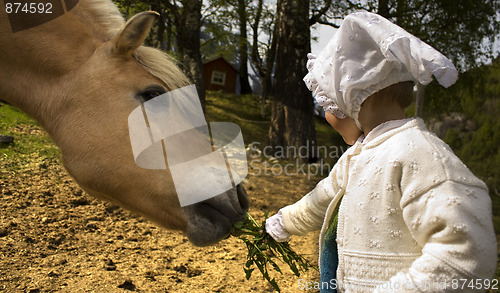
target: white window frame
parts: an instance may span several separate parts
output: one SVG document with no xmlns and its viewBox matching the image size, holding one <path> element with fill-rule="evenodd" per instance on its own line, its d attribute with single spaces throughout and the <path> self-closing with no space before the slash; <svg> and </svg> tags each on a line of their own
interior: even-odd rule
<svg viewBox="0 0 500 293">
<path fill-rule="evenodd" d="M 212 73 L 211 82 L 213 84 L 220 85 L 224 86 L 225 84 L 226 77 L 226 73 L 225 72 L 217 71 L 214 70 Z"/>
</svg>

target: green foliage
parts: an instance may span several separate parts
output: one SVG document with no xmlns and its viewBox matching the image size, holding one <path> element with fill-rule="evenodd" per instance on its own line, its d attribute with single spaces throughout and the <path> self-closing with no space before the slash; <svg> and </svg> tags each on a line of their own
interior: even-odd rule
<svg viewBox="0 0 500 293">
<path fill-rule="evenodd" d="M 470 162 L 477 165 L 476 170 L 485 180 L 498 196 L 500 188 L 500 177 L 495 178 L 491 172 L 497 169 L 499 165 L 495 165 L 493 158 L 499 157 L 500 151 L 500 120 L 497 118 L 500 113 L 500 89 L 498 85 L 498 78 L 500 75 L 500 59 L 497 59 L 495 63 L 491 67 L 491 71 L 487 75 L 484 83 L 480 84 L 478 89 L 474 92 L 477 92 L 476 99 L 482 101 L 482 103 L 475 101 L 472 95 L 465 99 L 463 107 L 471 118 L 476 121 L 481 127 L 472 135 L 472 140 L 464 142 L 464 148 L 469 147 L 471 144 L 473 149 L 479 150 L 476 155 L 471 158 Z M 462 149 L 462 155 L 467 154 Z"/>
<path fill-rule="evenodd" d="M 493 58 L 493 44 L 500 28 L 500 24 L 497 14 L 500 8 L 500 3 L 496 0 L 437 0 L 433 1 L 421 0 L 387 0 L 383 1 L 373 0 L 353 0 L 351 1 L 332 1 L 330 8 L 320 20 L 323 23 L 329 23 L 334 26 L 338 25 L 343 17 L 355 11 L 366 10 L 380 14 L 389 19 L 437 49 L 454 61 L 461 71 L 465 71 Z M 325 1 L 312 0 L 311 5 L 313 12 L 318 11 Z"/>
<path fill-rule="evenodd" d="M 487 160 L 490 158 L 494 158 L 498 149 L 498 145 L 494 147 L 491 135 L 493 134 L 491 126 L 489 122 L 486 122 L 477 130 L 473 133 L 470 140 L 464 141 L 461 149 L 457 149 L 458 154 L 467 165 L 479 176 L 487 180 L 489 179 L 488 173 L 495 168 L 492 160 Z"/>
<path fill-rule="evenodd" d="M 247 39 L 249 51 L 253 51 L 252 45 L 256 45 L 255 52 L 259 53 L 259 57 L 261 63 L 265 60 L 268 50 L 271 45 L 275 16 L 275 11 L 267 4 L 263 4 L 260 10 L 256 1 L 243 0 L 245 7 L 244 11 L 239 10 L 240 1 L 232 0 L 211 0 L 206 2 L 207 6 L 204 12 L 202 31 L 202 43 L 201 50 L 202 55 L 210 58 L 214 56 L 222 55 L 230 62 L 236 65 L 240 60 L 240 51 L 242 47 L 239 42 L 244 40 L 239 38 L 241 32 L 239 27 L 241 19 L 246 19 L 247 25 Z M 259 36 L 257 44 L 253 44 L 253 38 L 254 28 Z M 258 17 L 259 23 L 255 24 Z M 263 66 L 262 63 L 255 66 Z M 251 61 L 255 63 L 256 59 Z"/>
<path fill-rule="evenodd" d="M 232 32 L 232 27 L 229 22 L 216 21 L 206 18 L 203 23 L 203 27 L 201 44 L 201 48 L 200 48 L 202 56 L 209 58 L 216 56 L 223 56 L 226 60 L 232 64 L 236 64 L 238 57 L 235 53 L 238 52 L 238 34 Z"/>
<path fill-rule="evenodd" d="M 144 1 L 122 0 L 113 0 L 113 1 L 118 7 L 120 11 L 126 18 L 130 18 L 131 17 L 135 14 L 144 11 L 150 10 L 152 8 L 150 8 L 152 3 L 144 2 Z"/>
<path fill-rule="evenodd" d="M 245 219 L 234 224 L 232 234 L 239 237 L 246 245 L 248 250 L 247 260 L 244 267 L 247 281 L 251 276 L 256 267 L 265 279 L 271 284 L 276 291 L 281 292 L 275 278 L 270 277 L 268 265 L 277 272 L 282 274 L 281 269 L 274 259 L 278 259 L 288 265 L 288 266 L 296 276 L 300 276 L 300 273 L 306 271 L 310 268 L 318 269 L 313 266 L 303 257 L 292 250 L 288 242 L 276 242 L 265 230 L 265 225 L 268 214 L 266 212 L 264 221 L 260 224 L 248 213 Z"/>
<path fill-rule="evenodd" d="M 499 27 L 499 23 L 496 15 L 499 8 L 497 0 L 463 0 L 459 1 L 451 0 L 427 1 L 414 0 L 410 1 L 394 1 L 404 5 L 402 15 L 397 17 L 396 21 L 406 29 L 433 46 L 454 60 L 456 65 L 464 71 L 476 66 L 479 62 L 492 59 L 492 46 Z"/>
<path fill-rule="evenodd" d="M 18 109 L 10 105 L 0 102 L 0 134 L 5 135 L 13 136 L 15 140 L 12 144 L 4 145 L 0 145 L 0 155 L 5 157 L 21 155 L 29 155 L 36 152 L 43 156 L 53 159 L 60 159 L 60 151 L 52 142 L 48 134 L 39 126 L 35 120 L 29 117 L 24 113 Z M 36 133 L 42 135 L 32 135 Z"/>
<path fill-rule="evenodd" d="M 452 128 L 447 131 L 445 136 L 444 139 L 447 143 L 452 149 L 459 149 L 461 146 L 462 140 L 461 142 L 460 134 L 459 130 Z"/>
<path fill-rule="evenodd" d="M 433 88 L 426 91 L 429 95 L 428 103 L 431 107 L 425 109 L 427 119 L 452 112 L 459 112 L 465 114 L 465 119 L 475 127 L 464 132 L 456 129 L 448 129 L 444 141 L 450 145 L 456 153 L 473 172 L 487 183 L 492 194 L 500 195 L 500 178 L 498 168 L 500 161 L 500 122 L 498 118 L 500 114 L 500 58 L 497 58 L 492 64 L 464 73 L 456 84 L 449 91 Z M 447 111 L 441 107 L 449 107 Z M 441 102 L 442 106 L 438 106 Z"/>
</svg>

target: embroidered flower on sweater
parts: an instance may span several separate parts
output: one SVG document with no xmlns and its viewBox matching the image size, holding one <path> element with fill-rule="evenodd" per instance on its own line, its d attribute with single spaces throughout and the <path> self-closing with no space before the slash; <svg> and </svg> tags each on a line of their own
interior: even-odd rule
<svg viewBox="0 0 500 293">
<path fill-rule="evenodd" d="M 447 203 L 449 206 L 453 206 L 460 205 L 460 200 L 456 197 L 448 197 L 447 199 Z"/>
<path fill-rule="evenodd" d="M 369 196 L 371 200 L 372 198 L 372 200 L 375 199 L 380 199 L 380 193 L 378 192 L 372 191 Z"/>
<path fill-rule="evenodd" d="M 397 161 L 391 161 L 390 163 L 389 161 L 389 166 L 393 166 L 391 167 L 396 168 L 401 164 Z"/>
<path fill-rule="evenodd" d="M 418 230 L 422 223 L 420 217 L 417 218 L 411 222 L 411 225 L 413 229 Z"/>
<path fill-rule="evenodd" d="M 392 215 L 396 215 L 398 213 L 398 209 L 397 208 L 387 207 L 387 215 L 391 216 Z"/>
<path fill-rule="evenodd" d="M 441 220 L 438 216 L 434 216 L 430 221 L 430 223 L 434 225 L 440 222 L 441 222 Z"/>
<path fill-rule="evenodd" d="M 425 203 L 427 204 L 429 200 L 433 199 L 435 196 L 434 192 L 432 189 L 431 191 L 427 193 L 424 197 Z"/>
<path fill-rule="evenodd" d="M 394 230 L 390 229 L 389 232 L 389 236 L 392 238 L 399 238 L 397 237 L 401 238 L 402 236 L 402 232 L 399 230 Z"/>
<path fill-rule="evenodd" d="M 395 190 L 395 185 L 391 183 L 390 183 L 386 185 L 386 191 L 390 192 L 394 192 Z"/>
<path fill-rule="evenodd" d="M 452 229 L 453 233 L 462 233 L 466 232 L 466 228 L 465 225 L 461 224 L 457 225 L 453 225 Z"/>
<path fill-rule="evenodd" d="M 369 240 L 369 247 L 372 248 L 381 248 L 380 242 L 377 240 Z"/>
<path fill-rule="evenodd" d="M 418 164 L 417 162 L 411 162 L 409 166 L 410 169 L 413 174 L 417 174 L 420 170 L 421 169 Z"/>
<path fill-rule="evenodd" d="M 370 219 L 374 224 L 378 224 L 379 220 L 379 218 L 375 216 L 371 216 Z"/>
<path fill-rule="evenodd" d="M 467 188 L 466 190 L 465 188 L 465 191 L 467 195 L 468 196 L 472 198 L 478 199 L 476 198 L 478 198 L 475 191 L 471 190 Z"/>
</svg>

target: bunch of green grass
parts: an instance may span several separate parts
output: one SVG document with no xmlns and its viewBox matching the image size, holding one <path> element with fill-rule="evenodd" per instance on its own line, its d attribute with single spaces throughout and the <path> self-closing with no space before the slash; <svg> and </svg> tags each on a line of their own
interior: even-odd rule
<svg viewBox="0 0 500 293">
<path fill-rule="evenodd" d="M 279 260 L 287 265 L 296 276 L 300 276 L 300 272 L 305 272 L 312 268 L 317 270 L 317 267 L 312 265 L 302 256 L 292 250 L 288 242 L 276 242 L 265 230 L 265 220 L 260 224 L 248 213 L 244 220 L 234 224 L 233 235 L 238 237 L 246 244 L 248 251 L 247 260 L 244 266 L 244 270 L 246 275 L 246 280 L 250 279 L 253 271 L 257 268 L 265 279 L 273 286 L 276 291 L 281 292 L 275 278 L 271 278 L 269 271 L 271 268 L 283 275 L 282 271 L 275 260 Z M 267 212 L 264 219 L 269 218 Z"/>
</svg>

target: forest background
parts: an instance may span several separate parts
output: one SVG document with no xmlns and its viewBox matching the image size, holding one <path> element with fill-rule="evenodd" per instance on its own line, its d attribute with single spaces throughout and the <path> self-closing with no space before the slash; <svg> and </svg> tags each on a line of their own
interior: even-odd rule
<svg viewBox="0 0 500 293">
<path fill-rule="evenodd" d="M 146 1 L 114 0 L 124 14 L 130 16 L 138 12 L 151 9 L 160 13 L 160 17 L 147 40 L 148 44 L 168 52 L 175 57 L 186 73 L 197 86 L 201 101 L 205 105 L 202 65 L 204 59 L 220 55 L 239 68 L 241 94 L 252 94 L 251 79 L 260 85 L 260 99 L 264 109 L 266 102 L 271 104 L 271 118 L 267 142 L 271 150 L 292 146 L 296 147 L 316 145 L 316 136 L 314 125 L 314 103 L 310 93 L 303 84 L 302 79 L 306 72 L 306 56 L 311 50 L 311 27 L 320 24 L 337 28 L 345 16 L 354 11 L 366 10 L 382 15 L 399 25 L 440 51 L 454 62 L 460 72 L 459 81 L 449 89 L 443 89 L 435 82 L 418 91 L 416 102 L 409 110 L 409 114 L 422 116 L 433 130 L 444 139 L 470 168 L 488 184 L 492 196 L 500 196 L 500 106 L 500 64 L 499 51 L 500 3 L 496 0 L 361 0 L 318 1 L 314 0 L 278 0 L 274 1 L 254 0 L 152 0 Z M 317 159 L 310 155 L 309 162 Z"/>
</svg>

